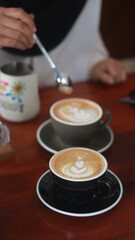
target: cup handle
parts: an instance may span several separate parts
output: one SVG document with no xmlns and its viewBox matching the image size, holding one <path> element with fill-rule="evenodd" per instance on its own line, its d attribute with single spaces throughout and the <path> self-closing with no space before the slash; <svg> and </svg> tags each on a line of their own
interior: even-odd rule
<svg viewBox="0 0 135 240">
<path fill-rule="evenodd" d="M 99 179 L 97 183 L 96 190 L 94 195 L 94 199 L 97 199 L 98 201 L 99 197 L 101 201 L 101 199 L 104 200 L 111 198 L 112 198 L 115 192 L 116 183 L 114 179 L 109 179 L 106 177 L 102 178 L 104 179 Z"/>
<path fill-rule="evenodd" d="M 111 123 L 112 118 L 112 114 L 108 109 L 104 109 L 103 112 L 103 116 L 106 115 L 106 119 L 101 121 L 101 123 L 100 127 L 104 127 L 108 125 L 109 125 L 110 121 Z"/>
</svg>

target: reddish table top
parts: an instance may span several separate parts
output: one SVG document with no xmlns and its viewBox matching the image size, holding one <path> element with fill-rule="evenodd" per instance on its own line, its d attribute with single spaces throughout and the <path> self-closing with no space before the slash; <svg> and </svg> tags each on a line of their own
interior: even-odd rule
<svg viewBox="0 0 135 240">
<path fill-rule="evenodd" d="M 6 240 L 10 239 L 25 240 L 36 239 L 40 240 L 44 239 L 48 240 L 57 239 L 61 240 L 68 239 L 72 239 L 76 240 L 83 239 L 88 240 L 92 239 L 109 240 L 115 239 L 130 240 L 135 239 L 135 105 L 123 104 L 119 102 L 119 99 L 128 95 L 129 91 L 135 89 L 135 74 L 128 75 L 126 83 L 111 87 L 98 83 L 92 83 L 88 82 L 82 83 L 78 83 L 74 85 L 74 91 L 70 96 L 66 96 L 54 87 L 42 89 L 40 91 L 41 108 L 38 116 L 34 119 L 28 122 L 20 123 L 13 123 L 0 119 L 9 127 L 11 138 L 11 144 L 16 153 L 7 159 L 0 162 L 0 240 Z M 36 131 L 41 124 L 49 118 L 49 108 L 53 102 L 66 97 L 81 97 L 93 100 L 97 102 L 104 108 L 110 109 L 112 113 L 112 121 L 110 126 L 114 134 L 114 141 L 109 149 L 102 153 L 108 161 L 108 168 L 112 171 L 119 177 L 123 185 L 123 195 L 121 201 L 111 210 L 99 215 L 90 217 L 79 217 L 67 216 L 53 211 L 45 206 L 39 199 L 36 192 L 36 185 L 38 180 L 43 173 L 49 169 L 49 160 L 52 154 L 40 146 L 36 138 Z"/>
</svg>

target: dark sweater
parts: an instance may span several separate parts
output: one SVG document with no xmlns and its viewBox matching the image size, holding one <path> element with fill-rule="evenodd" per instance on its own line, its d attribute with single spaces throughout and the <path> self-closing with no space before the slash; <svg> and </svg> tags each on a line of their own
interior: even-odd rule
<svg viewBox="0 0 135 240">
<path fill-rule="evenodd" d="M 83 7 L 86 1 L 87 0 L 66 0 L 68 1 L 60 0 L 7 0 L 0 0 L 0 6 L 9 7 L 15 7 L 22 8 L 28 13 L 33 13 L 35 16 L 35 22 L 37 29 L 37 33 L 40 39 L 47 50 L 49 51 L 56 47 L 66 36 L 69 31 L 77 18 Z M 35 44 L 34 47 L 25 51 L 20 51 L 15 49 L 9 48 L 5 48 L 6 51 L 9 51 L 16 54 L 28 56 L 41 54 L 37 46 Z"/>
</svg>

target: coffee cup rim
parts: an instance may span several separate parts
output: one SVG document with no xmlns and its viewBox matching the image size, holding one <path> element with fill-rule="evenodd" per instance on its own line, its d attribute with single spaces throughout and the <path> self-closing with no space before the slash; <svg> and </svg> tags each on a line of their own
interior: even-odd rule
<svg viewBox="0 0 135 240">
<path fill-rule="evenodd" d="M 37 77 L 37 76 L 36 72 L 31 72 L 30 74 L 22 75 L 12 75 L 2 72 L 3 76 L 4 76 L 4 75 L 8 77 L 9 80 L 9 76 L 11 78 L 17 79 L 24 80 L 24 78 L 31 78 L 31 76 L 34 77 L 34 76 Z"/>
<path fill-rule="evenodd" d="M 52 104 L 50 108 L 50 116 L 58 122 L 59 122 L 66 125 L 75 126 L 86 126 L 90 124 L 95 123 L 101 119 L 103 113 L 103 109 L 102 108 L 97 102 L 84 98 L 75 98 L 77 97 L 73 98 L 74 97 L 70 98 L 65 98 L 57 101 Z M 73 100 L 71 99 L 76 100 L 83 100 L 88 102 L 97 107 L 99 111 L 99 116 L 93 120 L 91 121 L 79 123 L 65 121 L 55 116 L 54 112 L 53 111 L 54 107 L 58 104 L 65 101 L 69 100 Z"/>
<path fill-rule="evenodd" d="M 61 150 L 53 155 L 49 161 L 49 168 L 51 172 L 59 178 L 63 180 L 65 180 L 71 182 L 85 182 L 95 180 L 102 176 L 106 172 L 108 167 L 108 163 L 105 157 L 100 153 L 92 149 L 90 149 L 82 147 L 73 147 L 69 148 Z M 72 150 L 73 149 L 87 149 L 87 150 L 95 153 L 101 157 L 102 157 L 102 158 L 104 161 L 105 165 L 103 169 L 100 173 L 93 177 L 89 177 L 84 179 L 74 179 L 62 176 L 56 172 L 55 171 L 52 167 L 51 164 L 53 158 L 60 153 L 63 152 Z"/>
<path fill-rule="evenodd" d="M 33 70 L 35 69 L 31 69 L 31 68 L 30 64 L 24 62 L 18 61 L 12 61 L 14 62 L 10 62 L 6 64 L 3 64 L 0 68 L 1 73 L 6 76 L 10 77 L 19 78 L 17 77 L 22 78 L 27 77 L 33 75 L 31 76 L 36 75 L 38 74 Z M 31 71 L 23 74 L 13 74 L 13 73 L 11 74 L 6 72 L 4 68 L 11 66 L 17 65 L 15 64 L 20 64 L 24 66 L 29 67 L 29 71 Z"/>
</svg>

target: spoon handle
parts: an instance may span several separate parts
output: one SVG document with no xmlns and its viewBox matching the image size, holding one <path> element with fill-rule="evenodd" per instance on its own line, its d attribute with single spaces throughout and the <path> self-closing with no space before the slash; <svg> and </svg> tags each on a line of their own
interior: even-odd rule
<svg viewBox="0 0 135 240">
<path fill-rule="evenodd" d="M 46 58 L 52 69 L 56 69 L 56 67 L 49 55 L 41 42 L 35 32 L 33 35 L 33 36 L 38 46 L 45 58 Z"/>
<path fill-rule="evenodd" d="M 72 83 L 70 79 L 65 77 L 62 77 L 61 73 L 58 71 L 55 65 L 49 55 L 41 42 L 36 34 L 35 32 L 33 35 L 33 37 L 43 55 L 48 62 L 55 73 L 56 75 L 56 83 L 62 88 L 63 85 L 65 89 L 65 85 L 66 86 L 69 88 L 71 88 Z"/>
</svg>

